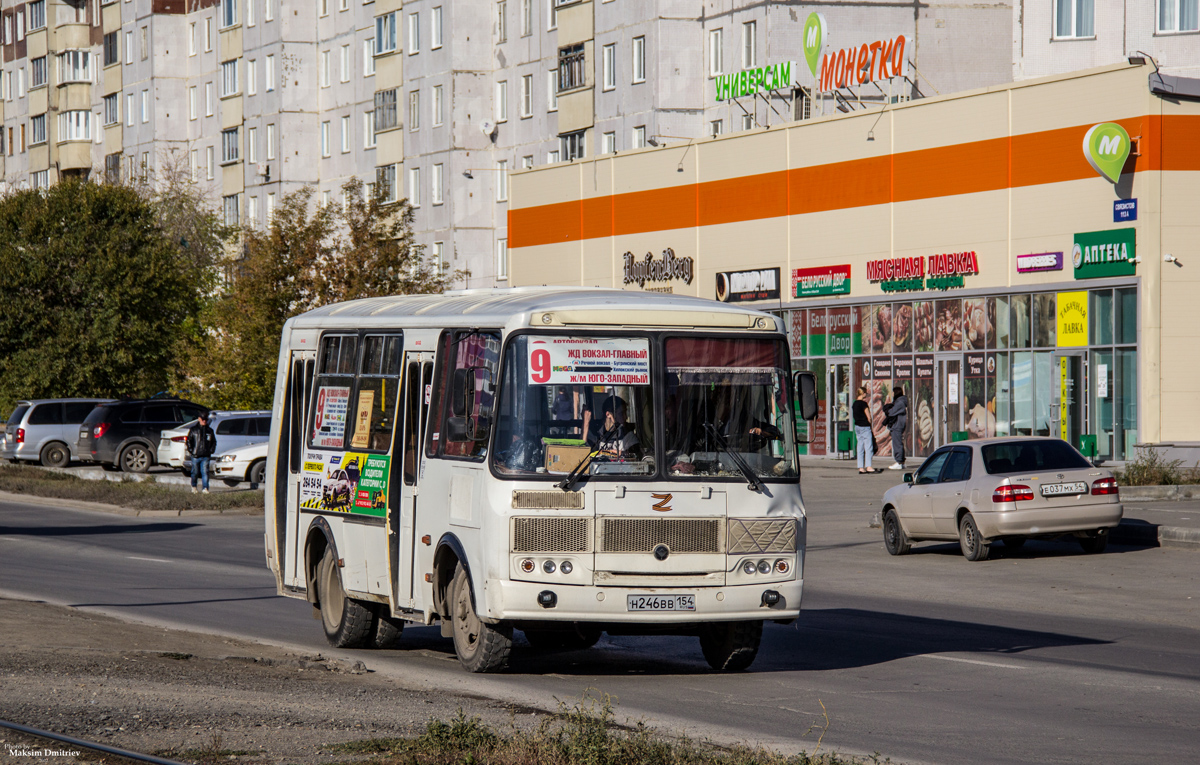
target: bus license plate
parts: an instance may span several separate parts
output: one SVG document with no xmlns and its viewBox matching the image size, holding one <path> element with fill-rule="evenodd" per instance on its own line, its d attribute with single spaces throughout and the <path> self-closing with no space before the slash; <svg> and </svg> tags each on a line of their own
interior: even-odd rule
<svg viewBox="0 0 1200 765">
<path fill-rule="evenodd" d="M 1071 483 L 1045 484 L 1041 486 L 1041 494 L 1044 496 L 1053 496 L 1082 494 L 1087 492 L 1087 484 L 1084 482 L 1075 482 Z"/>
<path fill-rule="evenodd" d="M 627 595 L 627 611 L 695 611 L 695 596 L 691 594 L 685 595 L 671 595 L 667 596 L 655 595 Z"/>
</svg>

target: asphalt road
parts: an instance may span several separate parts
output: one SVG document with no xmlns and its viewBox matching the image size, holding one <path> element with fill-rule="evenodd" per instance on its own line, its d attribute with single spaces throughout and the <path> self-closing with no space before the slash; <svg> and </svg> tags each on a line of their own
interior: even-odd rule
<svg viewBox="0 0 1200 765">
<path fill-rule="evenodd" d="M 894 559 L 884 552 L 879 531 L 866 527 L 882 491 L 896 476 L 859 477 L 851 471 L 806 467 L 804 484 L 810 519 L 804 612 L 794 626 L 768 625 L 758 659 L 749 672 L 733 676 L 710 673 L 693 638 L 605 638 L 593 650 L 538 656 L 525 646 L 516 649 L 511 673 L 485 677 L 464 674 L 437 628 L 408 628 L 401 650 L 382 652 L 330 651 L 307 603 L 278 597 L 263 564 L 261 519 L 241 517 L 150 520 L 0 501 L 0 594 L 30 597 L 136 619 L 275 642 L 302 649 L 362 659 L 373 669 L 404 677 L 418 687 L 440 687 L 551 709 L 592 689 L 615 696 L 619 715 L 719 740 L 740 740 L 793 750 L 815 746 L 852 753 L 879 752 L 895 761 L 955 763 L 1193 762 L 1200 737 L 1200 553 L 1176 550 L 1112 547 L 1102 556 L 1086 556 L 1074 544 L 1033 542 L 1015 554 L 998 547 L 987 563 L 966 563 L 954 545 L 923 544 L 911 555 Z"/>
</svg>

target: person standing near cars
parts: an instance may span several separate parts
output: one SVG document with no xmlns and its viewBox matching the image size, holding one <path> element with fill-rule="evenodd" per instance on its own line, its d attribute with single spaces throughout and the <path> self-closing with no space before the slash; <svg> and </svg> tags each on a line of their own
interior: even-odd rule
<svg viewBox="0 0 1200 765">
<path fill-rule="evenodd" d="M 907 401 L 902 386 L 898 385 L 894 387 L 892 400 L 885 409 L 885 413 L 890 430 L 892 443 L 892 449 L 895 461 L 888 469 L 900 470 L 905 468 L 904 434 L 907 423 Z"/>
<path fill-rule="evenodd" d="M 191 486 L 193 493 L 197 493 L 197 478 L 201 480 L 204 494 L 209 493 L 208 463 L 216 448 L 216 437 L 212 429 L 208 424 L 208 413 L 199 414 L 196 424 L 188 432 L 186 443 L 187 452 L 192 458 Z"/>
<path fill-rule="evenodd" d="M 874 436 L 872 431 L 867 398 L 867 391 L 865 387 L 859 387 L 856 391 L 856 399 L 852 406 L 852 414 L 857 445 L 856 449 L 858 469 L 859 474 L 869 474 L 877 472 L 871 464 L 875 453 Z"/>
</svg>

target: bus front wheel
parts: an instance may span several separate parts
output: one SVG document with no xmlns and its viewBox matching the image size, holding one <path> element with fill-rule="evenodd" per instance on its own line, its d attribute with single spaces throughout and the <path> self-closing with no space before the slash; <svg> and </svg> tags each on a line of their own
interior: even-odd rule
<svg viewBox="0 0 1200 765">
<path fill-rule="evenodd" d="M 714 622 L 703 625 L 700 634 L 700 643 L 703 654 L 712 669 L 719 671 L 740 671 L 749 667 L 756 657 L 761 639 L 763 628 L 763 621 L 742 621 L 738 622 Z"/>
<path fill-rule="evenodd" d="M 318 567 L 317 588 L 322 625 L 326 636 L 331 645 L 340 648 L 356 648 L 365 646 L 371 634 L 374 614 L 364 604 L 346 597 L 341 580 L 339 567 L 332 548 L 327 548 Z"/>
<path fill-rule="evenodd" d="M 456 652 L 461 664 L 470 672 L 479 673 L 498 671 L 507 666 L 512 644 L 512 625 L 488 624 L 479 618 L 472 595 L 471 582 L 465 568 L 459 562 L 452 582 L 449 603 L 453 640 Z"/>
</svg>

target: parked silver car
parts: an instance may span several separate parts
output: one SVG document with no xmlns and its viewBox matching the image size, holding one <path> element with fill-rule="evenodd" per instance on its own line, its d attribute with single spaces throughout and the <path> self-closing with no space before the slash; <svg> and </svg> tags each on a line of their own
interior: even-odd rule
<svg viewBox="0 0 1200 765">
<path fill-rule="evenodd" d="M 109 399 L 60 398 L 24 400 L 18 402 L 5 427 L 5 432 L 0 438 L 0 458 L 40 462 L 44 466 L 62 467 L 79 458 L 76 447 L 80 425 L 96 405 Z"/>
<path fill-rule="evenodd" d="M 209 424 L 217 438 L 217 445 L 214 456 L 237 447 L 266 442 L 269 437 L 271 410 L 235 411 L 212 410 L 209 417 Z M 191 469 L 191 459 L 186 453 L 186 434 L 196 423 L 195 419 L 174 428 L 162 431 L 157 451 L 158 464 L 177 468 L 190 475 Z M 210 462 L 210 474 L 215 463 Z"/>
<path fill-rule="evenodd" d="M 1111 472 L 1095 467 L 1065 440 L 1042 437 L 1010 437 L 959 442 L 937 449 L 915 473 L 905 473 L 904 483 L 885 492 L 882 504 L 882 521 L 885 546 L 891 555 L 908 553 L 912 542 L 927 540 L 958 540 L 965 557 L 972 561 L 987 559 L 991 542 L 1000 538 L 1010 548 L 1018 548 L 1029 538 L 1051 538 L 1069 534 L 1077 538 L 1085 552 L 1100 553 L 1107 547 L 1108 532 L 1122 520 L 1123 512 L 1117 484 Z"/>
</svg>

